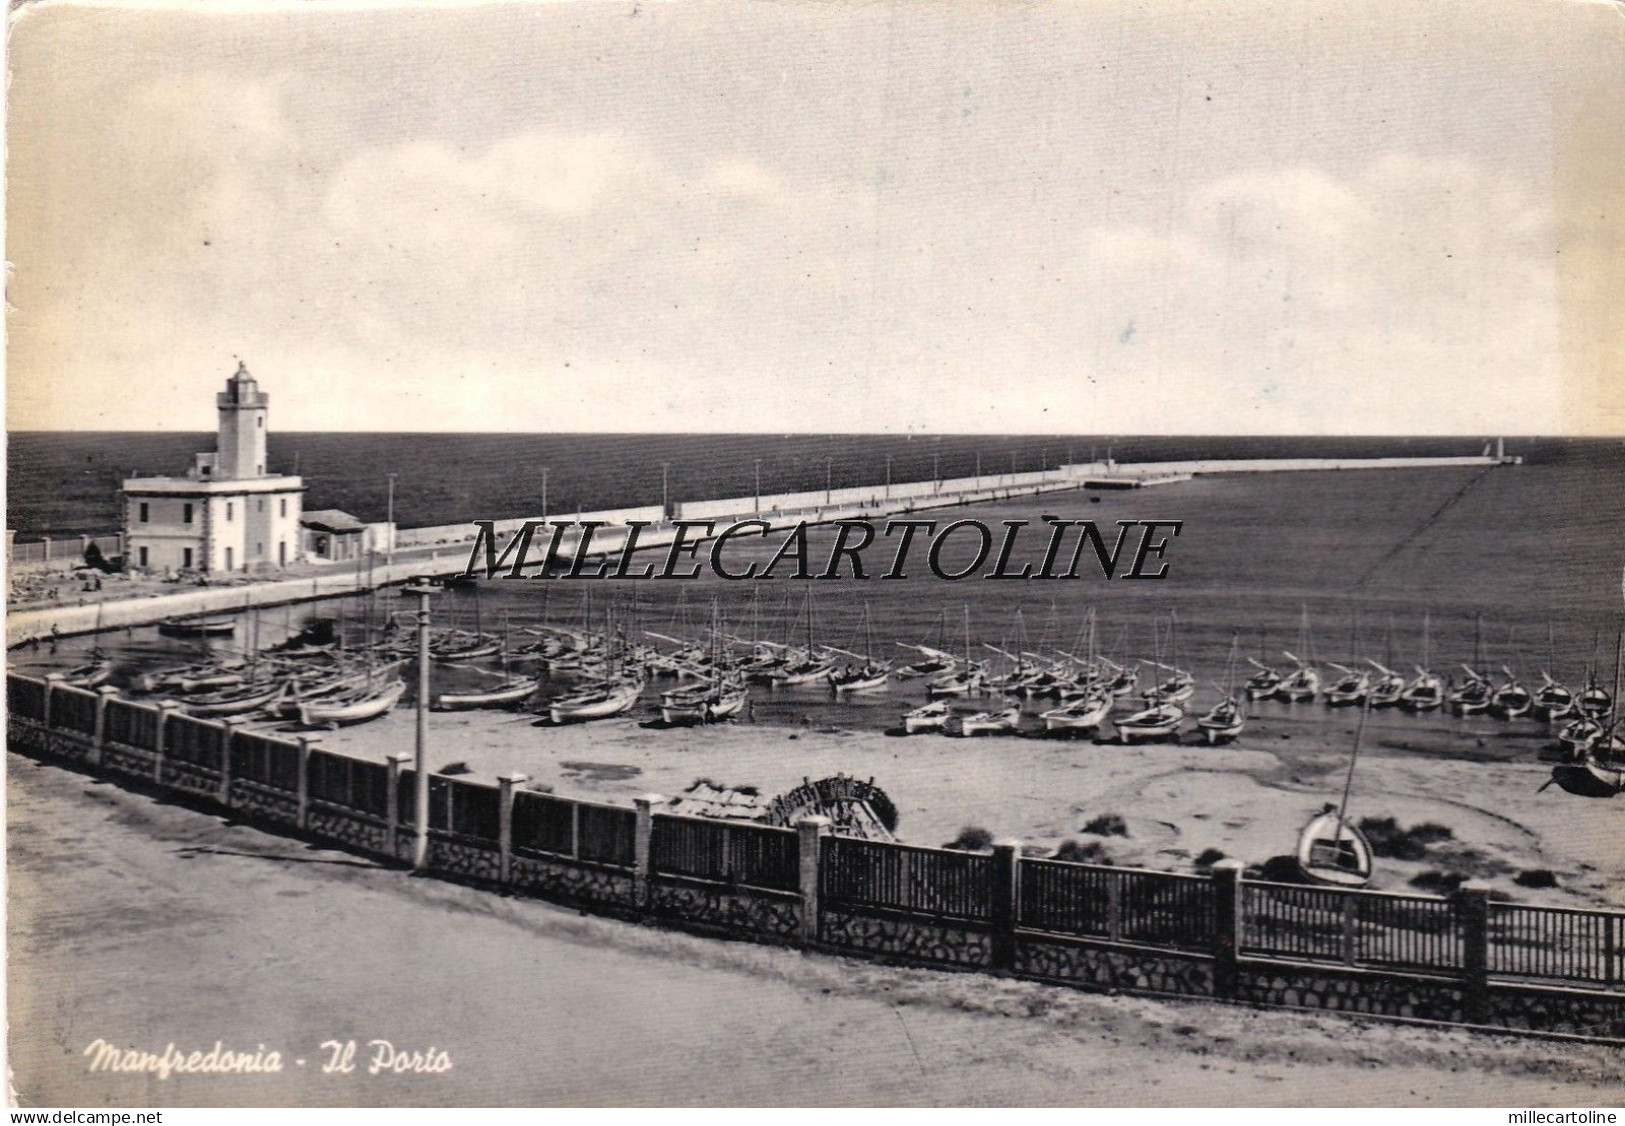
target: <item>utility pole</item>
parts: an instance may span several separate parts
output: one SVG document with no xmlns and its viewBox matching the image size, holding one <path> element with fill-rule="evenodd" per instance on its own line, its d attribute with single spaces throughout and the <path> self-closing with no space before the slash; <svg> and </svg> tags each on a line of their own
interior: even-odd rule
<svg viewBox="0 0 1625 1126">
<path fill-rule="evenodd" d="M 413 868 L 420 872 L 426 870 L 428 859 L 429 792 L 430 787 L 427 760 L 429 695 L 430 691 L 429 658 L 430 597 L 438 591 L 433 578 L 418 576 L 404 589 L 405 593 L 418 595 L 419 603 L 416 615 L 418 634 L 418 685 L 416 705 L 415 772 L 415 798 Z"/>
<path fill-rule="evenodd" d="M 933 453 L 933 492 L 940 492 L 940 454 Z"/>
<path fill-rule="evenodd" d="M 392 564 L 394 559 L 395 539 L 394 504 L 394 491 L 397 474 L 390 472 L 387 476 L 388 487 L 387 492 L 387 510 L 386 521 L 388 525 L 388 541 L 386 555 L 386 563 Z"/>
<path fill-rule="evenodd" d="M 886 458 L 885 498 L 890 499 L 892 456 L 888 454 Z"/>
<path fill-rule="evenodd" d="M 548 517 L 548 481 L 549 467 L 543 466 L 541 470 L 542 477 L 541 494 L 542 519 L 545 523 Z"/>
<path fill-rule="evenodd" d="M 826 505 L 831 504 L 832 490 L 832 457 L 826 456 Z"/>
<path fill-rule="evenodd" d="M 663 523 L 669 514 L 669 462 L 661 462 L 662 476 L 662 521 Z"/>
<path fill-rule="evenodd" d="M 761 458 L 754 459 L 755 475 L 754 510 L 758 514 L 760 513 L 761 491 L 761 477 L 760 472 Z"/>
<path fill-rule="evenodd" d="M 975 466 L 976 486 L 980 488 L 980 479 L 982 471 L 981 460 L 981 455 L 979 451 L 976 455 Z"/>
</svg>

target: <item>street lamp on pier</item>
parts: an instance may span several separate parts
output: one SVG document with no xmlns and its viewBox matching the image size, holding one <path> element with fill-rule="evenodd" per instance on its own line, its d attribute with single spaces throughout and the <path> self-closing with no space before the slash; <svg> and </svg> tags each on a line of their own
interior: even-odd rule
<svg viewBox="0 0 1625 1126">
<path fill-rule="evenodd" d="M 661 462 L 662 474 L 662 522 L 669 516 L 669 462 Z"/>
<path fill-rule="evenodd" d="M 541 469 L 541 499 L 542 519 L 545 523 L 548 517 L 548 483 L 549 467 L 543 466 Z"/>
<path fill-rule="evenodd" d="M 418 683 L 416 709 L 413 869 L 424 872 L 428 864 L 429 774 L 427 763 L 428 714 L 430 686 L 429 663 L 430 617 L 429 598 L 439 592 L 439 586 L 431 577 L 417 576 L 404 589 L 405 593 L 418 595 L 419 603 L 415 614 L 418 633 Z"/>
<path fill-rule="evenodd" d="M 758 514 L 760 513 L 761 495 L 761 477 L 760 472 L 761 458 L 754 458 L 755 480 L 754 505 L 754 511 Z"/>
</svg>

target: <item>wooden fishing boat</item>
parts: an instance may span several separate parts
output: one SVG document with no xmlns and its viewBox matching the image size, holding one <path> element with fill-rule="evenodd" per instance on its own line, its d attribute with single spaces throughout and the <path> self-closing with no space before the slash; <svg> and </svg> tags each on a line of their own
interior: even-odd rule
<svg viewBox="0 0 1625 1126">
<path fill-rule="evenodd" d="M 666 694 L 662 697 L 661 708 L 662 721 L 669 725 L 695 724 L 716 722 L 737 716 L 743 711 L 748 700 L 748 686 L 741 680 L 736 679 L 718 682 L 701 688 L 680 689 Z"/>
<path fill-rule="evenodd" d="M 1084 733 L 1095 731 L 1110 718 L 1115 700 L 1108 692 L 1102 690 L 1042 713 L 1040 718 L 1048 732 Z"/>
<path fill-rule="evenodd" d="M 532 677 L 509 677 L 491 688 L 480 691 L 443 692 L 434 698 L 434 710 L 441 711 L 492 709 L 516 706 L 532 695 L 539 688 L 540 680 Z"/>
<path fill-rule="evenodd" d="M 1364 672 L 1332 662 L 1328 662 L 1332 668 L 1337 669 L 1342 675 L 1325 688 L 1324 699 L 1327 706 L 1342 707 L 1359 705 L 1365 701 L 1370 691 L 1369 677 Z"/>
<path fill-rule="evenodd" d="M 836 653 L 863 661 L 861 665 L 848 665 L 838 670 L 832 669 L 827 678 L 837 696 L 863 694 L 887 690 L 890 678 L 890 662 L 880 663 L 874 660 L 870 623 L 870 609 L 865 601 L 862 618 L 865 649 L 861 655 L 838 647 L 825 647 L 825 653 Z"/>
<path fill-rule="evenodd" d="M 1296 667 L 1284 677 L 1276 692 L 1277 698 L 1285 702 L 1299 702 L 1312 700 L 1320 693 L 1321 679 L 1318 670 L 1296 657 L 1290 652 L 1286 652 L 1285 656 L 1297 663 Z"/>
<path fill-rule="evenodd" d="M 1533 705 L 1533 696 L 1510 669 L 1503 666 L 1502 670 L 1507 679 L 1491 693 L 1490 709 L 1492 713 L 1503 719 L 1517 719 L 1529 714 Z"/>
<path fill-rule="evenodd" d="M 629 710 L 636 704 L 646 687 L 642 678 L 609 682 L 601 686 L 554 700 L 549 706 L 549 714 L 553 723 L 560 724 L 606 718 L 621 714 Z"/>
<path fill-rule="evenodd" d="M 299 723 L 307 727 L 335 727 L 362 723 L 378 718 L 392 709 L 406 691 L 406 681 L 398 679 L 380 688 L 364 688 L 299 704 Z"/>
<path fill-rule="evenodd" d="M 927 683 L 927 696 L 931 699 L 956 698 L 968 696 L 983 689 L 985 685 L 985 674 L 981 665 L 973 663 L 961 671 L 938 677 Z"/>
<path fill-rule="evenodd" d="M 1114 722 L 1120 742 L 1126 744 L 1167 738 L 1176 735 L 1186 713 L 1178 704 L 1159 702 Z"/>
<path fill-rule="evenodd" d="M 1606 729 L 1600 720 L 1587 716 L 1577 715 L 1561 727 L 1557 736 L 1557 744 L 1560 754 L 1566 759 L 1578 761 L 1584 758 L 1604 737 Z"/>
<path fill-rule="evenodd" d="M 1575 710 L 1576 705 L 1573 693 L 1565 686 L 1553 679 L 1544 669 L 1541 674 L 1543 683 L 1534 695 L 1530 710 L 1531 716 L 1546 722 L 1555 722 L 1567 719 Z"/>
<path fill-rule="evenodd" d="M 1345 887 L 1361 887 L 1369 881 L 1373 870 L 1373 853 L 1369 842 L 1348 815 L 1353 780 L 1369 707 L 1362 707 L 1352 749 L 1341 802 L 1336 805 L 1329 804 L 1300 831 L 1296 851 L 1297 866 L 1305 877 L 1315 882 Z"/>
<path fill-rule="evenodd" d="M 957 665 L 957 658 L 952 654 L 928 644 L 913 645 L 896 641 L 898 647 L 921 653 L 922 659 L 897 669 L 894 674 L 899 679 L 910 679 L 951 673 Z M 939 612 L 938 622 L 927 639 L 945 642 L 946 634 L 946 607 Z"/>
<path fill-rule="evenodd" d="M 1492 686 L 1488 678 L 1470 666 L 1461 665 L 1468 679 L 1448 693 L 1449 708 L 1456 714 L 1461 716 L 1481 714 L 1489 710 L 1493 692 Z"/>
<path fill-rule="evenodd" d="M 205 616 L 199 617 L 172 619 L 159 624 L 157 628 L 159 633 L 165 636 L 179 638 L 190 638 L 216 636 L 228 636 L 234 633 L 236 626 L 236 618 L 228 616 Z"/>
<path fill-rule="evenodd" d="M 456 663 L 477 660 L 499 655 L 503 651 L 500 639 L 477 634 L 448 638 L 430 650 L 434 660 L 444 663 Z"/>
<path fill-rule="evenodd" d="M 200 716 L 240 715 L 267 707 L 283 692 L 282 681 L 262 681 L 215 693 L 189 697 L 182 703 L 189 714 Z"/>
<path fill-rule="evenodd" d="M 1246 719 L 1244 711 L 1234 695 L 1230 694 L 1225 696 L 1206 713 L 1197 719 L 1197 726 L 1210 746 L 1234 740 L 1244 731 Z"/>
<path fill-rule="evenodd" d="M 1007 733 L 1017 731 L 1021 712 L 1019 701 L 1007 699 L 1003 708 L 981 711 L 963 716 L 959 720 L 959 735 L 967 737 L 984 734 Z"/>
<path fill-rule="evenodd" d="M 1298 867 L 1305 877 L 1320 883 L 1349 887 L 1360 887 L 1368 883 L 1373 869 L 1371 847 L 1361 830 L 1333 807 L 1313 818 L 1300 833 L 1296 855 Z"/>
<path fill-rule="evenodd" d="M 107 683 L 111 677 L 113 664 L 110 659 L 100 659 L 65 671 L 62 675 L 62 683 L 74 687 L 85 689 L 92 689 Z"/>
<path fill-rule="evenodd" d="M 1138 666 L 1118 666 L 1102 657 L 1102 662 L 1113 675 L 1109 687 L 1110 694 L 1115 698 L 1121 698 L 1129 695 L 1135 691 L 1138 685 L 1139 671 Z"/>
<path fill-rule="evenodd" d="M 1581 714 L 1595 718 L 1604 718 L 1611 713 L 1613 705 L 1613 696 L 1599 684 L 1593 675 L 1588 680 L 1587 687 L 1580 693 L 1575 702 L 1575 707 Z"/>
<path fill-rule="evenodd" d="M 1370 682 L 1366 697 L 1367 702 L 1371 708 L 1376 709 L 1399 706 L 1406 687 L 1405 677 L 1386 666 L 1374 661 L 1369 661 L 1378 674 L 1376 678 Z"/>
<path fill-rule="evenodd" d="M 1245 684 L 1245 692 L 1249 699 L 1256 700 L 1268 699 L 1274 697 L 1280 689 L 1283 679 L 1279 671 L 1253 658 L 1248 658 L 1248 662 L 1254 667 L 1255 671 Z"/>
<path fill-rule="evenodd" d="M 952 714 L 949 704 L 939 701 L 933 701 L 905 713 L 902 718 L 903 731 L 908 734 L 915 734 L 928 731 L 940 731 L 944 730 Z"/>
<path fill-rule="evenodd" d="M 1401 698 L 1401 705 L 1405 710 L 1413 712 L 1426 712 L 1439 709 L 1443 705 L 1445 698 L 1444 680 L 1420 666 L 1415 666 L 1416 676 L 1407 686 Z"/>
</svg>

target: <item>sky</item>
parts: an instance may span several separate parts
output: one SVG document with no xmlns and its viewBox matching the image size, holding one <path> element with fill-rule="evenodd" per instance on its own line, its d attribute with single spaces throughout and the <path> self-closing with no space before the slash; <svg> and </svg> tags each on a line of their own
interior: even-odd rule
<svg viewBox="0 0 1625 1126">
<path fill-rule="evenodd" d="M 271 426 L 282 430 L 1126 433 L 1625 434 L 1625 19 L 1615 4 L 1497 0 L 1169 3 L 767 3 L 629 2 L 411 6 L 110 7 L 44 1 L 12 17 L 8 127 L 8 428 L 210 430 L 214 395 L 241 357 L 272 396 Z"/>
</svg>

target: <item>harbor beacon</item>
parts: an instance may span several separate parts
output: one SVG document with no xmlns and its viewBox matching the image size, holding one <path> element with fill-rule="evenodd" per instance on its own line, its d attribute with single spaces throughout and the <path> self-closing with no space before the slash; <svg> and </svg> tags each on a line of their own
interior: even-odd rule
<svg viewBox="0 0 1625 1126">
<path fill-rule="evenodd" d="M 241 361 L 217 399 L 219 419 L 216 451 L 196 453 L 194 464 L 185 476 L 132 477 L 123 482 L 123 523 L 128 567 L 137 571 L 173 574 L 186 571 L 206 573 L 261 572 L 301 561 L 302 554 L 300 521 L 304 486 L 301 477 L 268 473 L 266 452 L 268 397 Z"/>
</svg>

